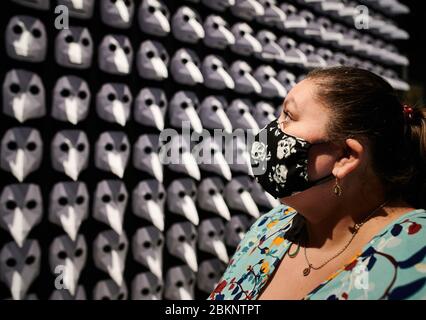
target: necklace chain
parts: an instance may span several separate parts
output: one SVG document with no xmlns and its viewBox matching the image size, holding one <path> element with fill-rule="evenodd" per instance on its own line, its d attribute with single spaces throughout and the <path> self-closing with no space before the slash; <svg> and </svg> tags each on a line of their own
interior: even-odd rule
<svg viewBox="0 0 426 320">
<path fill-rule="evenodd" d="M 306 247 L 306 238 L 305 240 L 304 251 L 305 259 L 308 265 L 308 267 L 304 268 L 303 273 L 304 277 L 305 276 L 309 275 L 311 269 L 317 270 L 323 267 L 338 256 L 345 251 L 352 241 L 364 223 L 374 214 L 382 208 L 388 203 L 388 200 L 387 200 L 374 210 L 361 222 L 354 225 L 353 229 L 352 236 L 346 245 L 334 255 L 330 258 L 318 266 L 313 266 L 313 264 L 309 262 L 309 260 L 307 256 Z"/>
</svg>

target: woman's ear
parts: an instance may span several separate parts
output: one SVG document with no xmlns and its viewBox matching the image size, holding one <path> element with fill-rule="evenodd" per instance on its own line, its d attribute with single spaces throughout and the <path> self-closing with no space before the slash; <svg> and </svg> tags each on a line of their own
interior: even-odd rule
<svg viewBox="0 0 426 320">
<path fill-rule="evenodd" d="M 357 140 L 351 138 L 345 140 L 345 151 L 343 155 L 336 163 L 332 171 L 333 175 L 341 180 L 343 178 L 360 166 L 365 153 L 365 149 L 363 145 Z"/>
</svg>

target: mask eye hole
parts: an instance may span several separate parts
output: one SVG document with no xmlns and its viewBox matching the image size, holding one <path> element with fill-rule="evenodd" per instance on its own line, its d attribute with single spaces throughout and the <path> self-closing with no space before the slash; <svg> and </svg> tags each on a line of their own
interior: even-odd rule
<svg viewBox="0 0 426 320">
<path fill-rule="evenodd" d="M 31 87 L 30 85 L 29 92 L 30 90 L 31 94 L 36 95 L 40 92 L 40 89 L 37 87 L 39 86 L 33 85 Z"/>
<path fill-rule="evenodd" d="M 12 83 L 10 86 L 10 91 L 15 94 L 19 92 L 21 88 L 20 87 L 17 83 Z"/>
<path fill-rule="evenodd" d="M 22 27 L 18 25 L 15 25 L 12 30 L 14 30 L 12 31 L 16 34 L 21 34 L 23 31 Z"/>
<path fill-rule="evenodd" d="M 39 38 L 41 37 L 41 33 L 40 29 L 36 28 L 34 28 L 32 32 L 32 33 L 35 38 Z"/>
<path fill-rule="evenodd" d="M 90 42 L 88 38 L 83 38 L 81 41 L 84 47 L 85 45 L 86 47 L 89 46 Z"/>
<path fill-rule="evenodd" d="M 10 258 L 6 260 L 6 265 L 10 268 L 12 268 L 16 266 L 17 262 L 14 258 Z"/>
<path fill-rule="evenodd" d="M 74 39 L 72 35 L 68 35 L 65 37 L 65 41 L 68 43 L 74 42 Z"/>
<path fill-rule="evenodd" d="M 81 100 L 82 100 L 86 99 L 87 95 L 88 94 L 84 91 L 79 91 L 78 95 Z"/>
<path fill-rule="evenodd" d="M 7 148 L 12 151 L 16 150 L 18 147 L 17 143 L 15 141 L 11 141 L 7 143 Z"/>
<path fill-rule="evenodd" d="M 69 90 L 65 88 L 60 91 L 60 95 L 65 98 L 70 96 L 70 90 Z"/>
<path fill-rule="evenodd" d="M 29 265 L 33 264 L 36 260 L 35 256 L 31 255 L 27 257 L 25 261 L 26 264 Z"/>
<path fill-rule="evenodd" d="M 26 205 L 27 209 L 30 209 L 31 210 L 36 208 L 37 204 L 38 203 L 34 200 L 29 200 Z"/>
</svg>

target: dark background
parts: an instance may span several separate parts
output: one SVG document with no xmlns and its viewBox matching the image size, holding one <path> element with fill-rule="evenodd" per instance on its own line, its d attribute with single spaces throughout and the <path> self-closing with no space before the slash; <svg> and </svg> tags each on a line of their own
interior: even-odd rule
<svg viewBox="0 0 426 320">
<path fill-rule="evenodd" d="M 399 17 L 398 19 L 400 27 L 409 32 L 410 36 L 410 40 L 401 42 L 400 50 L 404 53 L 408 55 L 410 62 L 410 66 L 407 71 L 407 78 L 412 87 L 405 97 L 406 102 L 416 106 L 426 106 L 426 1 L 410 0 L 400 1 L 411 8 L 411 13 L 407 15 Z"/>
</svg>

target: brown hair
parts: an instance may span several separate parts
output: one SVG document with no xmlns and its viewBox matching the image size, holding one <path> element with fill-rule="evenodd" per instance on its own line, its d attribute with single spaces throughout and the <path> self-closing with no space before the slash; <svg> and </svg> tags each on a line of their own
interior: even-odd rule
<svg viewBox="0 0 426 320">
<path fill-rule="evenodd" d="M 379 76 L 366 70 L 350 67 L 331 67 L 333 68 L 318 69 L 311 71 L 306 78 L 312 80 L 317 86 L 317 97 L 323 104 L 332 109 L 333 117 L 328 127 L 329 138 L 335 141 L 343 141 L 349 136 L 362 137 L 367 139 L 372 156 L 372 167 L 382 182 L 388 197 L 400 197 L 416 208 L 426 208 L 426 108 L 418 108 L 413 110 L 412 118 L 408 119 L 404 114 L 402 105 L 396 92 L 389 83 Z"/>
</svg>

